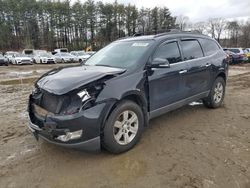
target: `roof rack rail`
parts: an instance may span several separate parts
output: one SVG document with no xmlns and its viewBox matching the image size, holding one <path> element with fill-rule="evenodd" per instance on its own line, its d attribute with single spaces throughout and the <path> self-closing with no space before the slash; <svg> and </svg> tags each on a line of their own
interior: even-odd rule
<svg viewBox="0 0 250 188">
<path fill-rule="evenodd" d="M 201 34 L 202 33 L 198 30 L 191 30 L 187 31 L 182 31 L 184 32 L 193 33 L 197 33 Z"/>
<path fill-rule="evenodd" d="M 163 36 L 170 33 L 178 33 L 183 31 L 176 29 L 170 29 L 168 30 L 163 31 L 165 32 L 160 32 L 160 33 L 155 35 L 155 37 L 158 37 Z"/>
<path fill-rule="evenodd" d="M 157 30 L 147 31 L 142 32 L 140 31 L 135 33 L 133 36 L 134 37 L 146 35 L 155 35 L 157 36 L 164 35 L 170 32 L 182 32 L 181 30 L 175 29 L 161 29 L 163 30 L 159 30 L 155 31 Z"/>
<path fill-rule="evenodd" d="M 138 32 L 137 34 L 137 32 L 132 36 L 134 37 L 143 36 L 143 33 Z"/>
</svg>

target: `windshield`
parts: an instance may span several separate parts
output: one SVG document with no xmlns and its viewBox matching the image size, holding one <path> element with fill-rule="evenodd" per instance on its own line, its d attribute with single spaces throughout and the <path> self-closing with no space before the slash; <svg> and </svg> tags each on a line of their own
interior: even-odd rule
<svg viewBox="0 0 250 188">
<path fill-rule="evenodd" d="M 67 53 L 61 53 L 61 56 L 65 56 L 63 57 L 69 56 L 73 56 L 71 54 Z"/>
<path fill-rule="evenodd" d="M 152 42 L 153 41 L 131 41 L 127 42 L 116 42 L 112 43 L 99 51 L 86 61 L 85 65 L 106 66 L 110 67 L 125 68 L 131 67 L 135 65 L 138 61 L 145 53 L 150 46 Z"/>
<path fill-rule="evenodd" d="M 77 57 L 78 56 L 82 56 L 87 54 L 86 53 L 82 51 L 83 52 L 76 52 Z"/>
<path fill-rule="evenodd" d="M 14 56 L 19 57 L 28 57 L 28 55 L 26 54 L 17 54 Z"/>
<path fill-rule="evenodd" d="M 48 53 L 41 53 L 41 55 L 39 56 L 46 57 L 50 57 L 52 56 Z"/>
</svg>

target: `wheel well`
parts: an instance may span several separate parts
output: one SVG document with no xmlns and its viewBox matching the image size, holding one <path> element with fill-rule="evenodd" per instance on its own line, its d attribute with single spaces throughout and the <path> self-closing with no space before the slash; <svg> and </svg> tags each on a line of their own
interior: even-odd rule
<svg viewBox="0 0 250 188">
<path fill-rule="evenodd" d="M 144 122 L 145 127 L 148 126 L 148 116 L 147 109 L 148 109 L 147 107 L 139 96 L 134 94 L 133 94 L 126 96 L 121 99 L 114 104 L 109 111 L 108 115 L 103 119 L 105 119 L 104 122 L 107 120 L 112 112 L 121 101 L 125 100 L 129 100 L 134 102 L 140 107 L 141 107 L 142 110 L 145 118 L 144 117 L 145 124 Z M 105 124 L 106 123 L 103 123 L 103 127 Z"/>
<path fill-rule="evenodd" d="M 223 72 L 222 72 L 218 74 L 216 78 L 221 77 L 223 78 L 226 83 L 226 74 Z"/>
<path fill-rule="evenodd" d="M 143 103 L 139 96 L 137 95 L 132 94 L 132 95 L 127 96 L 121 99 L 124 100 L 129 100 L 135 102 L 138 106 L 143 107 Z"/>
</svg>

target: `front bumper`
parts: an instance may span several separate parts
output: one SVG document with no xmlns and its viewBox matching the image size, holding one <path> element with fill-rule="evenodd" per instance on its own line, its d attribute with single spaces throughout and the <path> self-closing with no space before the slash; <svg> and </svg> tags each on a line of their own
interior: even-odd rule
<svg viewBox="0 0 250 188">
<path fill-rule="evenodd" d="M 57 62 L 55 60 L 51 59 L 43 59 L 41 62 L 44 64 L 55 64 Z"/>
<path fill-rule="evenodd" d="M 29 120 L 28 126 L 31 131 L 36 138 L 40 138 L 48 142 L 61 146 L 87 151 L 96 151 L 100 150 L 100 141 L 101 127 L 105 118 L 106 113 L 110 110 L 111 104 L 109 103 L 104 103 L 98 104 L 88 109 L 72 115 L 48 115 L 44 118 L 35 112 L 32 105 L 32 100 L 30 96 L 28 108 Z M 80 138 L 71 140 L 64 142 L 57 139 L 58 136 L 64 135 L 68 132 L 72 132 L 82 130 L 82 134 Z"/>
<path fill-rule="evenodd" d="M 30 61 L 17 61 L 17 64 L 20 65 L 31 65 L 34 64 Z"/>
<path fill-rule="evenodd" d="M 37 141 L 40 137 L 40 139 L 44 140 L 49 143 L 68 148 L 80 150 L 86 151 L 95 152 L 100 150 L 100 136 L 84 141 L 82 141 L 74 143 L 61 143 L 56 141 L 52 139 L 50 139 L 46 137 L 39 133 L 41 132 L 40 128 L 38 127 L 39 130 L 35 129 L 34 128 L 34 124 L 29 119 L 28 127 L 36 139 Z"/>
</svg>

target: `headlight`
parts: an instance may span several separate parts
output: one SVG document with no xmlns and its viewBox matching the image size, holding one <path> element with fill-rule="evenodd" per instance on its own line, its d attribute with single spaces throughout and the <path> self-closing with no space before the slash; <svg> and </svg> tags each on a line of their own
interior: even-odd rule
<svg viewBox="0 0 250 188">
<path fill-rule="evenodd" d="M 86 89 L 76 94 L 82 99 L 82 102 L 84 102 L 91 98 L 91 97 L 87 91 Z"/>
<path fill-rule="evenodd" d="M 65 101 L 65 106 L 63 107 L 62 114 L 67 115 L 74 114 L 92 107 L 95 103 L 95 100 L 102 89 L 103 88 L 102 85 L 97 85 L 95 86 L 87 87 L 87 89 L 84 89 L 76 93 L 72 93 L 67 97 L 69 97 L 67 101 L 66 103 Z"/>
</svg>

